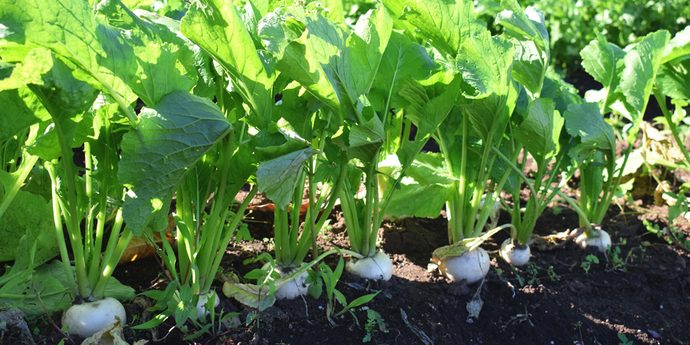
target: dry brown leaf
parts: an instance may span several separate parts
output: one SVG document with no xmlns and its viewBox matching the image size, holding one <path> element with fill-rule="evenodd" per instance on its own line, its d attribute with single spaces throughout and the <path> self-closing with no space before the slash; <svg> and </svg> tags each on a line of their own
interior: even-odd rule
<svg viewBox="0 0 690 345">
<path fill-rule="evenodd" d="M 155 252 L 155 248 L 149 244 L 147 240 L 143 237 L 133 237 L 119 260 L 119 264 L 130 262 L 153 255 Z M 168 220 L 168 225 L 164 232 L 154 232 L 153 238 L 156 244 L 160 247 L 162 247 L 161 233 L 165 233 L 166 240 L 173 246 L 175 242 L 175 238 L 173 235 L 173 231 L 176 226 L 174 219 L 170 214 Z"/>
</svg>

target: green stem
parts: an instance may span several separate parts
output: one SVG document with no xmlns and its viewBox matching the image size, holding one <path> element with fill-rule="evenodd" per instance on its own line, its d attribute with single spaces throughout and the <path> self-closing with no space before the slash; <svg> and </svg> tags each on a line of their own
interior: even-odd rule
<svg viewBox="0 0 690 345">
<path fill-rule="evenodd" d="M 227 184 L 227 176 L 229 175 L 230 165 L 234 148 L 233 142 L 235 133 L 231 131 L 226 138 L 225 150 L 224 154 L 219 187 L 216 191 L 217 195 L 214 195 L 213 208 L 208 221 L 210 223 L 205 225 L 205 229 L 211 232 L 210 236 L 211 240 L 200 244 L 201 246 L 200 252 L 197 255 L 199 272 L 202 280 L 208 278 L 213 274 L 210 270 L 217 249 L 220 245 L 225 220 L 224 216 L 221 220 L 221 209 L 226 209 L 225 195 Z"/>
<path fill-rule="evenodd" d="M 586 229 L 586 233 L 587 237 L 596 236 L 597 233 L 595 231 L 592 227 L 586 215 L 579 206 L 576 201 L 566 195 L 560 190 L 556 190 L 556 193 L 572 207 L 583 221 L 584 221 L 584 225 Z"/>
<path fill-rule="evenodd" d="M 86 269 L 86 263 L 84 253 L 84 242 L 81 233 L 77 203 L 76 186 L 75 181 L 76 175 L 72 169 L 73 161 L 73 156 L 71 148 L 67 144 L 67 139 L 57 118 L 53 118 L 54 127 L 62 153 L 62 160 L 65 171 L 67 183 L 67 191 L 69 214 L 67 225 L 68 231 L 70 235 L 71 245 L 76 273 L 78 290 L 81 297 L 86 297 L 91 294 L 91 290 Z M 54 109 L 49 109 L 51 116 L 56 113 Z M 48 110 L 48 102 L 43 102 Z"/>
<path fill-rule="evenodd" d="M 496 148 L 492 147 L 494 153 L 498 155 L 508 166 L 516 172 L 521 179 L 525 182 L 531 193 L 530 198 L 535 203 L 537 203 L 538 194 L 537 193 L 533 186 L 521 170 L 501 152 Z M 523 238 L 527 236 L 526 233 L 530 235 L 533 228 L 524 227 L 522 228 L 517 228 L 516 231 L 518 238 Z M 539 215 L 537 207 L 533 207 L 532 218 L 536 220 Z M 514 214 L 513 217 L 520 217 L 519 208 L 516 208 L 514 212 L 517 210 L 517 214 Z M 519 203 L 519 199 L 514 202 Z M 529 229 L 528 231 L 524 231 L 523 229 Z M 520 224 L 523 226 L 525 224 Z"/>
<path fill-rule="evenodd" d="M 133 237 L 131 230 L 126 225 L 121 236 L 119 234 L 123 224 L 122 208 L 117 211 L 115 222 L 111 231 L 111 235 L 107 245 L 106 251 L 104 256 L 103 263 L 98 281 L 94 289 L 93 296 L 95 300 L 102 299 L 105 295 L 105 290 L 108 282 L 112 274 L 127 246 Z"/>
<path fill-rule="evenodd" d="M 57 160 L 50 162 L 45 162 L 45 167 L 49 174 L 51 181 L 51 191 L 52 199 L 53 217 L 56 234 L 56 238 L 58 245 L 63 266 L 66 274 L 66 278 L 71 292 L 75 297 L 77 294 L 77 286 L 74 275 L 72 273 L 69 256 L 65 242 L 58 196 L 57 191 L 58 190 L 57 175 L 55 164 L 57 164 Z"/>
<path fill-rule="evenodd" d="M 287 210 L 283 208 L 275 207 L 274 212 L 274 232 L 276 264 L 280 266 L 288 266 L 291 264 L 290 241 L 289 235 L 288 214 Z"/>
<path fill-rule="evenodd" d="M 258 187 L 254 185 L 236 212 L 230 224 L 229 228 L 224 237 L 220 242 L 213 261 L 210 267 L 210 272 L 214 274 L 218 271 L 223 255 L 227 248 L 229 242 L 237 227 L 242 219 L 247 207 L 258 191 Z M 201 283 L 201 292 L 206 293 L 210 291 L 213 281 L 213 277 L 210 277 Z"/>
<path fill-rule="evenodd" d="M 657 87 L 654 90 L 654 95 L 657 101 L 671 131 L 678 148 L 679 148 L 685 157 L 686 165 L 690 167 L 690 154 L 685 146 L 684 142 L 680 139 L 680 135 L 677 126 L 673 120 L 672 115 L 667 108 L 665 103 L 666 98 Z"/>
<path fill-rule="evenodd" d="M 317 159 L 313 159 L 313 162 L 310 162 L 307 172 L 308 179 L 309 199 L 309 204 L 308 208 L 309 220 L 310 231 L 312 236 L 312 255 L 315 259 L 318 256 L 319 249 L 317 243 L 317 238 L 318 234 L 316 226 L 316 215 L 317 211 L 315 203 L 315 190 L 314 171 L 316 168 L 315 163 Z M 318 272 L 318 265 L 316 269 Z"/>
</svg>

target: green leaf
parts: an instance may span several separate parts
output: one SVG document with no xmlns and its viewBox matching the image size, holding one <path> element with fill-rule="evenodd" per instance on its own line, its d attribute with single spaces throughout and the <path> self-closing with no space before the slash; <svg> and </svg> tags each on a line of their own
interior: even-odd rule
<svg viewBox="0 0 690 345">
<path fill-rule="evenodd" d="M 669 34 L 665 31 L 658 31 L 648 35 L 628 52 L 622 62 L 624 65 L 621 78 L 617 90 L 624 95 L 623 106 L 615 108 L 634 124 L 639 124 L 646 108 L 649 97 L 653 87 L 655 78 L 661 64 L 661 60 L 663 52 L 669 40 Z"/>
<path fill-rule="evenodd" d="M 237 301 L 250 308 L 257 309 L 263 311 L 272 306 L 276 300 L 273 295 L 269 295 L 269 291 L 268 287 L 249 284 L 231 284 L 226 282 L 223 286 L 222 290 L 226 297 L 235 298 Z"/>
<path fill-rule="evenodd" d="M 296 151 L 311 147 L 310 143 L 298 135 L 295 131 L 291 130 L 285 122 L 281 121 L 280 125 L 274 122 L 269 123 L 266 129 L 262 130 L 252 138 L 251 143 L 256 161 L 265 161 L 277 158 L 286 154 L 292 153 Z"/>
<path fill-rule="evenodd" d="M 354 308 L 367 303 L 377 296 L 381 291 L 379 291 L 375 293 L 362 296 L 359 297 L 350 303 L 348 304 L 346 309 L 349 309 Z"/>
<path fill-rule="evenodd" d="M 347 48 L 345 31 L 336 24 L 319 15 L 316 18 L 308 17 L 306 19 L 307 30 L 306 43 L 312 57 L 310 60 L 318 63 L 323 70 L 327 79 L 332 87 L 339 92 L 349 93 L 352 100 L 356 99 L 357 95 L 353 88 L 349 59 L 350 49 Z M 338 94 L 339 102 L 349 102 L 349 100 L 343 99 L 344 95 Z M 342 91 L 338 88 L 345 88 Z"/>
<path fill-rule="evenodd" d="M 36 269 L 30 281 L 15 287 L 7 292 L 13 294 L 20 294 L 24 295 L 24 299 L 0 298 L 0 303 L 7 304 L 11 304 L 19 302 L 18 308 L 24 312 L 27 317 L 39 317 L 45 315 L 46 310 L 50 313 L 55 313 L 63 310 L 70 306 L 73 299 L 69 292 L 63 268 L 59 261 L 55 260 L 49 265 L 44 265 Z M 41 302 L 38 301 L 34 287 L 41 297 Z"/>
<path fill-rule="evenodd" d="M 563 118 L 555 109 L 555 105 L 553 101 L 549 99 L 539 98 L 530 103 L 524 119 L 513 133 L 513 135 L 527 150 L 532 155 L 539 166 L 557 154 L 559 150 L 559 139 L 564 122 Z"/>
<path fill-rule="evenodd" d="M 405 106 L 407 116 L 418 129 L 413 143 L 407 144 L 397 153 L 403 166 L 408 164 L 415 154 L 420 151 L 423 145 L 436 131 L 450 113 L 461 90 L 462 77 L 443 72 L 439 72 L 425 81 L 418 82 L 408 79 L 401 81 L 400 96 L 409 103 Z M 413 149 L 410 145 L 416 146 Z"/>
<path fill-rule="evenodd" d="M 92 106 L 98 94 L 97 90 L 86 82 L 76 79 L 67 65 L 48 50 L 43 48 L 38 48 L 29 53 L 25 62 L 30 64 L 27 59 L 44 60 L 44 66 L 50 66 L 50 68 L 40 75 L 35 76 L 26 81 L 30 83 L 29 87 L 40 100 L 43 105 L 49 112 L 54 123 L 59 124 L 68 146 L 75 147 L 81 146 L 86 139 L 92 132 L 89 116 L 81 115 Z M 39 156 L 45 160 L 51 160 L 62 156 L 59 142 L 55 127 L 50 127 L 35 140 L 28 149 L 31 154 Z M 83 120 L 85 128 L 79 128 Z"/>
<path fill-rule="evenodd" d="M 663 95 L 668 96 L 675 99 L 686 100 L 690 99 L 690 59 L 679 61 L 674 61 L 664 64 L 661 68 L 656 79 L 656 87 L 658 87 Z"/>
<path fill-rule="evenodd" d="M 37 123 L 47 121 L 51 119 L 50 115 L 41 103 L 36 95 L 27 87 L 20 87 L 22 88 L 3 91 L 0 92 L 0 104 L 2 104 L 3 110 L 0 114 L 0 142 L 5 142 L 9 139 L 22 132 L 29 127 Z"/>
<path fill-rule="evenodd" d="M 515 44 L 515 58 L 512 75 L 515 80 L 519 82 L 528 90 L 533 94 L 537 94 L 541 91 L 542 83 L 544 77 L 543 73 L 546 69 L 548 61 L 548 57 L 544 55 L 545 53 L 539 49 L 533 41 L 517 41 Z"/>
<path fill-rule="evenodd" d="M 278 62 L 276 66 L 283 74 L 298 82 L 310 93 L 336 111 L 340 110 L 340 101 L 336 90 L 332 84 L 318 59 L 307 45 L 306 36 L 299 40 L 293 41 L 286 47 L 284 55 Z"/>
<path fill-rule="evenodd" d="M 277 208 L 285 208 L 290 202 L 291 196 L 304 167 L 304 163 L 310 156 L 314 154 L 314 150 L 310 147 L 287 154 L 271 160 L 260 163 L 257 172 L 257 181 L 260 191 L 265 192 L 267 197 L 273 201 Z"/>
<path fill-rule="evenodd" d="M 473 2 L 468 0 L 459 0 L 455 1 L 445 0 L 410 0 L 404 3 L 408 8 L 404 14 L 404 19 L 415 25 L 421 33 L 423 38 L 429 41 L 445 57 L 455 57 L 466 39 L 476 35 L 485 30 L 483 26 L 477 22 Z M 388 7 L 391 1 L 385 0 L 384 4 Z"/>
<path fill-rule="evenodd" d="M 690 54 L 690 26 L 687 26 L 686 28 L 679 32 L 673 37 L 665 48 L 662 60 L 662 64 L 664 64 L 679 57 Z"/>
<path fill-rule="evenodd" d="M 3 6 L 4 15 L 0 15 L 0 24 L 10 27 L 14 34 L 4 37 L 7 41 L 0 55 L 7 61 L 16 61 L 19 56 L 23 59 L 22 53 L 27 47 L 44 46 L 75 64 L 96 80 L 94 84 L 108 92 L 115 92 L 128 103 L 136 99 L 123 82 L 136 73 L 137 65 L 130 42 L 125 43 L 126 38 L 118 30 L 98 21 L 87 1 L 57 0 L 34 0 L 26 1 L 8 0 Z"/>
<path fill-rule="evenodd" d="M 393 24 L 388 12 L 382 6 L 378 6 L 374 12 L 370 12 L 360 17 L 354 29 L 354 34 L 351 34 L 347 41 L 347 47 L 351 50 L 350 62 L 353 88 L 356 95 L 363 95 L 368 93 L 371 87 L 380 65 L 381 59 L 388 44 Z"/>
<path fill-rule="evenodd" d="M 189 10 L 181 22 L 181 32 L 198 45 L 229 72 L 237 86 L 237 90 L 248 104 L 254 115 L 259 117 L 259 123 L 265 125 L 271 117 L 271 109 L 274 103 L 272 87 L 275 76 L 265 64 L 257 52 L 252 38 L 233 3 L 219 0 L 211 0 L 198 8 Z"/>
<path fill-rule="evenodd" d="M 434 63 L 422 46 L 412 41 L 401 33 L 393 32 L 382 57 L 380 65 L 373 85 L 369 95 L 370 100 L 377 111 L 388 111 L 383 107 L 396 108 L 400 102 L 398 93 L 402 79 L 409 76 L 414 79 L 426 79 L 435 65 Z M 375 103 L 375 99 L 381 99 L 380 105 Z"/>
<path fill-rule="evenodd" d="M 515 50 L 514 46 L 509 40 L 502 36 L 494 37 L 487 31 L 475 37 L 471 37 L 465 41 L 457 57 L 458 64 L 458 68 L 462 73 L 463 79 L 472 86 L 479 92 L 479 96 L 469 95 L 465 97 L 478 98 L 485 97 L 491 94 L 502 95 L 507 95 L 510 88 L 510 81 Z"/>
<path fill-rule="evenodd" d="M 0 224 L 0 261 L 8 261 L 17 259 L 14 267 L 23 268 L 37 266 L 57 255 L 58 248 L 54 230 L 52 206 L 39 196 L 19 190 L 1 219 Z M 33 263 L 29 263 L 27 256 L 35 241 L 37 245 Z"/>
<path fill-rule="evenodd" d="M 61 311 L 70 306 L 74 298 L 67 287 L 68 285 L 66 274 L 63 264 L 58 260 L 54 260 L 48 264 L 44 264 L 36 268 L 32 276 L 27 280 L 11 288 L 2 291 L 3 294 L 14 295 L 17 297 L 0 298 L 0 304 L 7 304 L 12 305 L 18 302 L 18 308 L 22 310 L 28 317 L 36 317 L 43 316 Z M 108 282 L 106 296 L 117 298 L 121 300 L 131 300 L 135 295 L 133 289 L 122 285 L 114 278 L 111 277 Z M 74 269 L 72 266 L 70 274 L 73 274 Z M 41 299 L 39 303 L 38 296 Z"/>
<path fill-rule="evenodd" d="M 443 157 L 438 153 L 420 153 L 407 171 L 399 186 L 393 186 L 394 179 L 398 177 L 402 167 L 396 155 L 388 155 L 384 161 L 379 162 L 378 171 L 392 177 L 393 179 L 387 179 L 379 183 L 379 188 L 396 188 L 389 205 L 385 210 L 386 214 L 398 217 L 403 215 L 421 217 L 437 217 L 451 195 L 452 189 L 451 185 L 455 179 L 447 173 L 447 169 L 444 165 Z"/>
<path fill-rule="evenodd" d="M 496 15 L 496 22 L 504 26 L 513 37 L 520 37 L 527 40 L 535 42 L 540 47 L 542 51 L 547 50 L 549 45 L 549 37 L 543 13 L 534 7 L 530 6 L 523 12 L 516 0 L 502 0 L 501 5 L 505 10 Z"/>
<path fill-rule="evenodd" d="M 396 217 L 404 216 L 425 217 L 429 217 L 434 218 L 438 217 L 445 204 L 451 197 L 452 192 L 450 186 L 437 184 L 429 184 L 425 185 L 404 179 L 401 182 L 400 189 L 395 192 L 392 197 L 389 205 L 386 209 L 386 213 Z"/>
<path fill-rule="evenodd" d="M 604 119 L 595 103 L 584 103 L 586 104 L 571 105 L 563 115 L 565 120 L 565 126 L 566 130 L 571 136 L 580 138 L 580 142 L 570 150 L 569 154 L 574 158 L 579 161 L 585 158 L 593 150 L 600 150 L 608 156 L 614 158 L 616 145 L 612 127 Z"/>
<path fill-rule="evenodd" d="M 612 93 L 616 86 L 616 74 L 617 76 L 616 65 L 617 61 L 625 56 L 625 52 L 617 47 L 607 42 L 604 35 L 597 35 L 596 40 L 594 40 L 580 52 L 584 69 L 607 89 Z"/>
<path fill-rule="evenodd" d="M 384 128 L 378 116 L 373 116 L 371 119 L 362 125 L 353 125 L 349 134 L 349 145 L 347 151 L 349 158 L 357 158 L 365 162 L 370 162 L 377 153 L 379 148 L 382 146 L 385 136 Z"/>
<path fill-rule="evenodd" d="M 516 38 L 515 46 L 516 48 L 515 61 L 512 76 L 534 95 L 540 93 L 545 72 L 550 59 L 549 38 L 543 13 L 534 7 L 529 7 L 523 12 L 515 0 L 502 0 L 502 6 L 507 9 L 497 14 L 496 21 L 505 27 L 508 35 Z"/>
<path fill-rule="evenodd" d="M 175 188 L 185 175 L 188 168 L 195 164 L 203 155 L 229 132 L 232 128 L 216 105 L 207 99 L 182 92 L 174 92 L 162 98 L 156 106 L 142 110 L 137 128 L 124 135 L 122 143 L 122 158 L 119 164 L 118 178 L 122 184 L 131 189 L 124 201 L 123 216 L 135 235 L 139 236 L 156 215 L 156 211 L 163 211 L 156 216 L 166 216 Z M 154 225 L 157 230 L 161 230 L 168 222 Z"/>
<path fill-rule="evenodd" d="M 111 297 L 117 299 L 121 301 L 130 301 L 134 299 L 136 295 L 135 290 L 131 287 L 124 285 L 113 277 L 109 277 L 104 294 L 107 297 Z"/>
</svg>

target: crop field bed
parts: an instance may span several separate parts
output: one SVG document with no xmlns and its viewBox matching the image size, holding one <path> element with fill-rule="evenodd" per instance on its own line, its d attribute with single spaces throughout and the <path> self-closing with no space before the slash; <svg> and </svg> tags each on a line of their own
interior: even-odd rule
<svg viewBox="0 0 690 345">
<path fill-rule="evenodd" d="M 351 301 L 367 293 L 382 290 L 366 307 L 377 311 L 384 320 L 389 333 L 377 332 L 372 339 L 373 344 L 424 344 L 423 335 L 436 344 L 619 344 L 618 334 L 623 334 L 635 344 L 687 344 L 690 340 L 690 270 L 687 265 L 690 255 L 647 232 L 640 219 L 655 214 L 623 214 L 617 206 L 612 206 L 604 225 L 611 233 L 615 247 L 620 249 L 617 259 L 581 249 L 571 241 L 560 247 L 543 251 L 533 247 L 529 268 L 511 268 L 495 252 L 507 234 L 500 233 L 484 245 L 492 257 L 491 270 L 478 294 L 484 303 L 478 318 L 468 321 L 467 304 L 477 291 L 478 284 L 468 286 L 451 282 L 437 274 L 426 272 L 430 253 L 445 243 L 447 220 L 442 216 L 435 219 L 408 218 L 400 223 L 385 223 L 379 232 L 382 247 L 391 257 L 394 264 L 393 278 L 388 282 L 367 281 L 345 272 L 337 288 Z M 337 326 L 331 326 L 325 316 L 326 294 L 316 301 L 310 297 L 279 301 L 260 315 L 260 322 L 250 329 L 242 325 L 215 339 L 206 338 L 196 339 L 196 343 L 257 344 L 359 344 L 366 334 L 367 312 L 361 307 L 334 320 Z M 257 267 L 241 265 L 244 260 L 270 250 L 271 245 L 262 239 L 272 237 L 273 212 L 254 211 L 250 216 L 249 227 L 255 240 L 237 245 L 243 250 L 229 250 L 222 265 L 224 271 L 234 271 L 240 276 Z M 150 289 L 160 278 L 158 264 L 150 258 L 119 266 L 114 276 L 124 283 L 140 290 Z M 562 212 L 555 214 L 549 208 L 539 220 L 534 234 L 546 236 L 569 230 L 566 224 L 577 224 L 577 215 L 563 204 Z M 189 344 L 171 320 L 154 330 L 127 333 L 127 340 L 163 339 L 170 344 Z M 326 250 L 334 246 L 346 247 L 347 241 L 340 212 L 336 209 L 331 216 L 333 227 L 322 234 L 318 244 Z M 221 305 L 226 312 L 241 312 L 241 322 L 253 311 L 230 299 L 222 297 Z M 587 272 L 580 266 L 588 254 L 598 255 L 599 261 Z M 130 314 L 142 316 L 143 308 L 133 303 L 127 307 Z M 664 208 L 655 207 L 655 212 L 664 213 Z M 407 315 L 407 323 L 402 319 L 401 310 Z M 335 257 L 328 264 L 335 266 Z"/>
</svg>

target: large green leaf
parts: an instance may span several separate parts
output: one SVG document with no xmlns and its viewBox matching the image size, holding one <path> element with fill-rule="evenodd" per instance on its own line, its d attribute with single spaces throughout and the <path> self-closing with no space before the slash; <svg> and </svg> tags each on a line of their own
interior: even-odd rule
<svg viewBox="0 0 690 345">
<path fill-rule="evenodd" d="M 371 162 L 382 145 L 385 137 L 385 131 L 382 123 L 378 116 L 373 116 L 370 120 L 362 125 L 353 125 L 349 134 L 349 144 L 347 150 L 348 156 L 351 158 L 357 158 L 365 162 Z"/>
<path fill-rule="evenodd" d="M 18 89 L 8 90 L 0 92 L 0 103 L 3 107 L 3 111 L 0 114 L 0 142 L 4 142 L 34 124 L 50 120 L 50 115 L 33 92 L 27 87 L 23 87 Z"/>
<path fill-rule="evenodd" d="M 346 47 L 347 36 L 346 32 L 336 24 L 324 17 L 319 15 L 315 18 L 311 17 L 306 17 L 306 22 L 308 33 L 306 40 L 308 46 L 309 52 L 313 57 L 311 60 L 319 63 L 333 89 L 338 91 L 338 98 L 341 106 L 345 106 L 358 97 L 353 87 L 351 69 L 351 65 L 349 61 L 350 55 L 350 49 Z"/>
<path fill-rule="evenodd" d="M 677 33 L 669 43 L 666 47 L 663 54 L 662 64 L 682 56 L 690 54 L 690 25 L 681 31 Z"/>
<path fill-rule="evenodd" d="M 660 67 L 664 50 L 669 40 L 669 33 L 665 31 L 657 31 L 646 36 L 628 52 L 622 62 L 623 66 L 620 82 L 616 90 L 624 96 L 620 105 L 611 107 L 620 112 L 634 124 L 639 124 L 646 108 L 656 75 Z"/>
<path fill-rule="evenodd" d="M 17 254 L 21 257 L 24 253 L 24 259 L 19 261 L 14 265 L 28 266 L 28 254 L 35 242 L 37 246 L 33 264 L 38 265 L 57 255 L 58 248 L 54 228 L 52 206 L 41 197 L 19 190 L 17 194 L 2 218 L 0 222 L 0 261 L 14 260 Z"/>
<path fill-rule="evenodd" d="M 461 105 L 467 115 L 476 134 L 484 140 L 491 141 L 502 134 L 516 103 L 517 93 L 513 85 L 511 74 L 514 50 L 514 45 L 504 37 L 492 37 L 486 32 L 476 37 L 469 38 L 463 45 L 463 49 L 458 56 L 459 68 L 465 81 L 477 90 L 478 95 L 470 95 L 465 91 L 465 96 L 470 98 Z"/>
<path fill-rule="evenodd" d="M 340 100 L 336 89 L 332 84 L 322 66 L 322 62 L 313 54 L 313 50 L 308 46 L 306 36 L 303 37 L 290 43 L 286 46 L 284 54 L 277 64 L 277 68 L 285 75 L 298 82 L 315 97 L 322 101 L 336 111 L 340 110 Z"/>
<path fill-rule="evenodd" d="M 77 133 L 78 124 L 84 118 L 80 115 L 91 107 L 98 93 L 91 85 L 74 77 L 69 67 L 48 49 L 40 47 L 29 52 L 23 62 L 16 67 L 11 77 L 5 80 L 7 87 L 15 87 L 27 84 L 49 113 L 54 123 L 60 125 L 68 145 L 75 147 L 81 146 L 88 132 Z M 46 160 L 58 158 L 62 155 L 55 127 L 50 127 L 39 136 L 29 149 L 30 154 L 37 155 Z M 30 125 L 36 122 L 35 115 L 19 114 L 7 114 L 14 117 L 21 117 L 12 122 L 13 127 L 21 124 Z M 32 97 L 25 96 L 23 100 L 31 103 Z M 45 111 L 33 107 L 40 114 Z M 77 139 L 73 144 L 73 137 Z"/>
<path fill-rule="evenodd" d="M 565 120 L 565 127 L 567 132 L 574 137 L 579 137 L 580 142 L 568 152 L 578 162 L 587 157 L 592 150 L 597 150 L 601 151 L 609 157 L 613 158 L 615 154 L 615 138 L 612 127 L 605 121 L 599 110 L 599 107 L 594 103 L 585 103 L 583 104 L 571 105 L 563 115 Z"/>
<path fill-rule="evenodd" d="M 351 52 L 350 61 L 353 87 L 356 95 L 360 95 L 367 94 L 370 90 L 380 65 L 382 56 L 388 44 L 393 24 L 387 10 L 379 6 L 377 10 L 364 16 L 360 17 L 355 27 L 354 34 L 350 35 L 347 41 L 347 45 Z"/>
<path fill-rule="evenodd" d="M 398 91 L 400 88 L 400 80 L 408 76 L 415 79 L 426 79 L 435 65 L 422 46 L 399 33 L 393 32 L 382 57 L 380 66 L 370 93 L 369 97 L 374 106 L 377 111 L 388 111 L 382 107 L 396 108 L 400 104 L 395 100 L 399 98 Z M 380 105 L 375 104 L 376 99 L 380 100 Z"/>
<path fill-rule="evenodd" d="M 534 7 L 530 6 L 523 12 L 516 0 L 502 0 L 500 5 L 507 10 L 501 11 L 496 17 L 497 22 L 504 26 L 513 37 L 521 37 L 534 42 L 539 46 L 541 51 L 548 51 L 549 41 L 549 37 L 543 13 Z"/>
<path fill-rule="evenodd" d="M 11 34 L 3 37 L 4 42 L 0 41 L 3 46 L 0 55 L 4 60 L 17 61 L 24 58 L 23 52 L 28 53 L 27 47 L 44 46 L 70 61 L 96 80 L 94 83 L 105 91 L 117 94 L 130 103 L 136 98 L 126 86 L 125 81 L 136 73 L 137 65 L 131 44 L 122 33 L 97 20 L 92 9 L 86 1 L 60 0 L 32 0 L 26 1 L 8 0 L 3 3 L 0 24 L 11 28 Z"/>
<path fill-rule="evenodd" d="M 690 100 L 690 59 L 684 59 L 686 60 L 668 62 L 661 67 L 656 79 L 656 85 L 664 95 L 668 96 L 675 99 Z"/>
<path fill-rule="evenodd" d="M 388 188 L 397 188 L 385 213 L 396 217 L 404 215 L 422 217 L 437 217 L 452 193 L 452 184 L 455 179 L 448 175 L 442 156 L 437 153 L 420 153 L 407 171 L 399 186 L 392 186 L 389 182 Z M 392 154 L 381 164 L 389 164 L 385 167 L 379 166 L 379 171 L 387 170 L 393 173 L 396 178 L 401 168 L 400 162 Z"/>
<path fill-rule="evenodd" d="M 217 106 L 207 99 L 182 92 L 175 92 L 163 97 L 156 106 L 142 110 L 137 128 L 124 135 L 122 143 L 122 158 L 119 164 L 118 178 L 122 184 L 131 189 L 125 199 L 123 207 L 123 217 L 135 235 L 140 235 L 152 220 L 164 220 L 175 188 L 187 172 L 188 168 L 195 164 L 208 150 L 233 129 Z M 166 225 L 157 223 L 153 227 L 159 230 Z"/>
<path fill-rule="evenodd" d="M 458 54 L 458 70 L 462 71 L 462 76 L 464 80 L 478 91 L 479 95 L 465 95 L 468 97 L 478 98 L 486 96 L 490 94 L 507 95 L 511 86 L 509 81 L 511 77 L 513 59 L 515 52 L 515 47 L 508 39 L 502 36 L 492 37 L 490 33 L 487 31 L 477 36 L 469 38 L 464 42 L 462 49 Z"/>
<path fill-rule="evenodd" d="M 550 59 L 549 39 L 548 32 L 546 28 L 544 16 L 542 12 L 533 7 L 529 7 L 523 12 L 515 0 L 502 0 L 502 6 L 507 9 L 497 14 L 496 21 L 505 27 L 508 35 L 517 39 L 515 43 L 516 49 L 513 77 L 533 94 L 541 93 L 542 82 Z"/>
<path fill-rule="evenodd" d="M 407 116 L 417 127 L 417 133 L 413 142 L 406 141 L 402 148 L 398 153 L 399 158 L 403 166 L 410 164 L 422 147 L 436 131 L 446 118 L 450 114 L 461 91 L 462 77 L 443 72 L 438 72 L 429 79 L 419 82 L 409 79 L 402 79 L 400 89 L 400 96 L 408 102 L 405 107 Z"/>
<path fill-rule="evenodd" d="M 539 98 L 530 103 L 524 119 L 513 133 L 513 135 L 527 150 L 534 158 L 537 164 L 541 166 L 544 162 L 548 162 L 550 158 L 557 154 L 559 150 L 559 139 L 564 122 L 563 117 L 556 111 L 554 102 L 550 99 Z"/>
<path fill-rule="evenodd" d="M 584 69 L 607 89 L 612 93 L 616 86 L 616 62 L 625 56 L 625 52 L 606 41 L 605 36 L 598 34 L 596 40 L 594 40 L 580 52 Z"/>
<path fill-rule="evenodd" d="M 290 202 L 291 196 L 294 192 L 296 184 L 303 170 L 305 161 L 314 154 L 314 150 L 310 147 L 287 154 L 271 160 L 260 163 L 257 172 L 257 181 L 260 191 L 265 192 L 267 197 L 273 201 L 276 207 L 284 209 Z"/>
<path fill-rule="evenodd" d="M 539 49 L 533 41 L 516 41 L 515 46 L 516 50 L 512 76 L 515 80 L 519 82 L 528 90 L 533 94 L 538 94 L 543 86 L 544 73 L 548 64 L 548 57 L 545 52 Z"/>
<path fill-rule="evenodd" d="M 232 2 L 217 0 L 210 0 L 203 5 L 189 11 L 181 22 L 181 32 L 203 49 L 228 71 L 233 78 L 233 83 L 246 101 L 262 127 L 271 119 L 271 109 L 274 103 L 272 87 L 275 76 L 264 63 L 256 50 L 253 39 L 244 24 L 235 6 Z"/>
<path fill-rule="evenodd" d="M 473 2 L 469 0 L 410 0 L 404 3 L 408 7 L 404 15 L 404 19 L 416 26 L 421 33 L 423 38 L 429 41 L 435 48 L 441 52 L 444 58 L 449 57 L 454 58 L 458 53 L 465 39 L 475 35 L 485 30 L 483 26 L 477 22 Z M 387 1 L 383 4 L 395 1 Z"/>
</svg>

